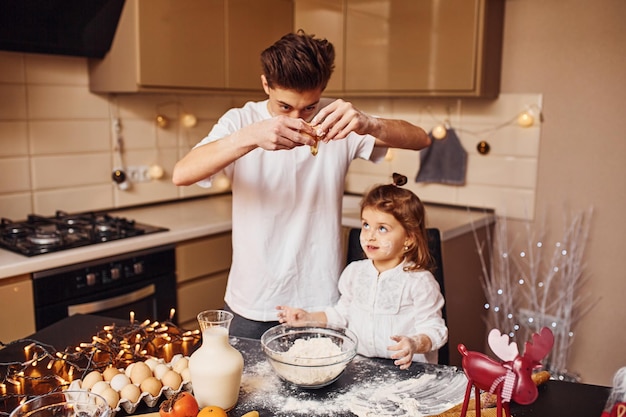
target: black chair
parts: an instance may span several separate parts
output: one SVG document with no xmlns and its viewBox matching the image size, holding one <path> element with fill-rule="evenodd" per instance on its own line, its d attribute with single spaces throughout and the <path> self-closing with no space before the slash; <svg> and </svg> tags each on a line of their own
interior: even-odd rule
<svg viewBox="0 0 626 417">
<path fill-rule="evenodd" d="M 434 268 L 432 272 L 440 287 L 441 292 L 445 300 L 445 293 L 441 247 L 441 239 L 439 229 L 433 228 L 427 228 L 428 242 L 430 253 L 434 260 Z M 359 239 L 360 235 L 360 229 L 354 228 L 349 231 L 347 250 L 347 264 L 353 261 L 357 260 L 366 259 L 362 250 Z M 448 342 L 438 350 L 438 363 L 444 365 L 449 365 L 450 355 Z M 442 309 L 442 317 L 447 324 L 446 304 Z"/>
</svg>

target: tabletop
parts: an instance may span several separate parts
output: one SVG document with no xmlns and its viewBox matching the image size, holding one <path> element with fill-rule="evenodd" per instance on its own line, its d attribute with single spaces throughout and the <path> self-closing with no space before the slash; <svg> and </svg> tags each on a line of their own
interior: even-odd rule
<svg viewBox="0 0 626 417">
<path fill-rule="evenodd" d="M 404 417 L 422 415 L 426 412 L 440 412 L 463 400 L 466 381 L 461 369 L 455 367 L 414 363 L 409 370 L 403 371 L 396 367 L 391 360 L 370 358 L 358 356 L 351 362 L 338 380 L 326 387 L 313 390 L 301 389 L 279 379 L 273 372 L 270 365 L 265 359 L 258 339 L 231 338 L 231 344 L 244 355 L 244 369 L 238 405 L 228 413 L 230 417 L 239 417 L 251 410 L 259 410 L 261 417 L 270 416 L 282 417 L 293 416 L 363 416 L 368 415 Z M 599 417 L 609 395 L 610 388 L 585 384 L 552 380 L 539 387 L 539 397 L 533 404 L 526 406 L 511 404 L 511 410 L 514 417 Z M 106 325 L 114 323 L 123 324 L 124 320 L 88 315 L 74 315 L 31 335 L 28 339 L 48 344 L 60 351 L 88 340 Z M 23 358 L 23 346 L 30 342 L 26 341 L 0 349 L 0 364 Z M 157 411 L 156 407 L 143 406 L 137 409 L 136 414 Z M 126 413 L 121 410 L 116 416 L 122 416 Z"/>
</svg>

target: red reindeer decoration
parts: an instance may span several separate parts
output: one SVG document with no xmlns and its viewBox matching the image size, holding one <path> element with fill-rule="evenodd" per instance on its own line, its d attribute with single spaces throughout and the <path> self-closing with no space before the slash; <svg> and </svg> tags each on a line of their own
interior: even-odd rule
<svg viewBox="0 0 626 417">
<path fill-rule="evenodd" d="M 480 389 L 496 395 L 497 399 L 497 415 L 502 416 L 503 407 L 506 415 L 510 417 L 510 401 L 512 400 L 519 404 L 525 405 L 533 403 L 537 399 L 538 393 L 537 388 L 531 377 L 533 370 L 541 366 L 541 360 L 546 357 L 552 348 L 554 341 L 554 336 L 549 328 L 545 327 L 532 336 L 532 342 L 526 342 L 524 354 L 520 356 L 516 343 L 509 343 L 508 335 L 501 335 L 497 329 L 492 329 L 488 336 L 488 342 L 491 349 L 503 362 L 498 362 L 479 352 L 470 351 L 462 344 L 457 345 L 459 352 L 463 355 L 462 364 L 465 373 L 468 379 L 468 383 L 460 417 L 466 417 L 467 410 L 472 389 L 475 387 L 476 417 L 480 417 Z"/>
</svg>

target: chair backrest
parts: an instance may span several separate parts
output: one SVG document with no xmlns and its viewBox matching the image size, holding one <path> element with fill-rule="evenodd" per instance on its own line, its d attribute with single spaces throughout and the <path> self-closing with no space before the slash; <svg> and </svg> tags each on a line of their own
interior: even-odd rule
<svg viewBox="0 0 626 417">
<path fill-rule="evenodd" d="M 434 260 L 434 267 L 432 273 L 439 284 L 441 292 L 445 300 L 445 292 L 443 268 L 441 245 L 441 241 L 439 229 L 435 228 L 427 228 L 429 250 Z M 360 235 L 360 229 L 354 228 L 349 231 L 347 257 L 347 264 L 353 261 L 357 260 L 366 259 L 362 250 L 359 239 Z M 438 350 L 438 364 L 449 365 L 450 356 L 448 342 Z M 442 317 L 447 324 L 446 304 L 442 309 Z"/>
</svg>

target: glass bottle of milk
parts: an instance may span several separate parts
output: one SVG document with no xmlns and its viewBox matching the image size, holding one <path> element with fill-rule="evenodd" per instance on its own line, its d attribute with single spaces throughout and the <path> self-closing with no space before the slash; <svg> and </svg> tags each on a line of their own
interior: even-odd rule
<svg viewBox="0 0 626 417">
<path fill-rule="evenodd" d="M 200 409 L 207 406 L 218 406 L 227 411 L 235 407 L 237 403 L 239 394 L 244 362 L 241 353 L 229 344 L 229 328 L 234 314 L 221 310 L 207 310 L 199 313 L 197 317 L 202 335 L 202 345 L 190 356 L 189 365 L 193 394 L 197 401 Z"/>
</svg>

